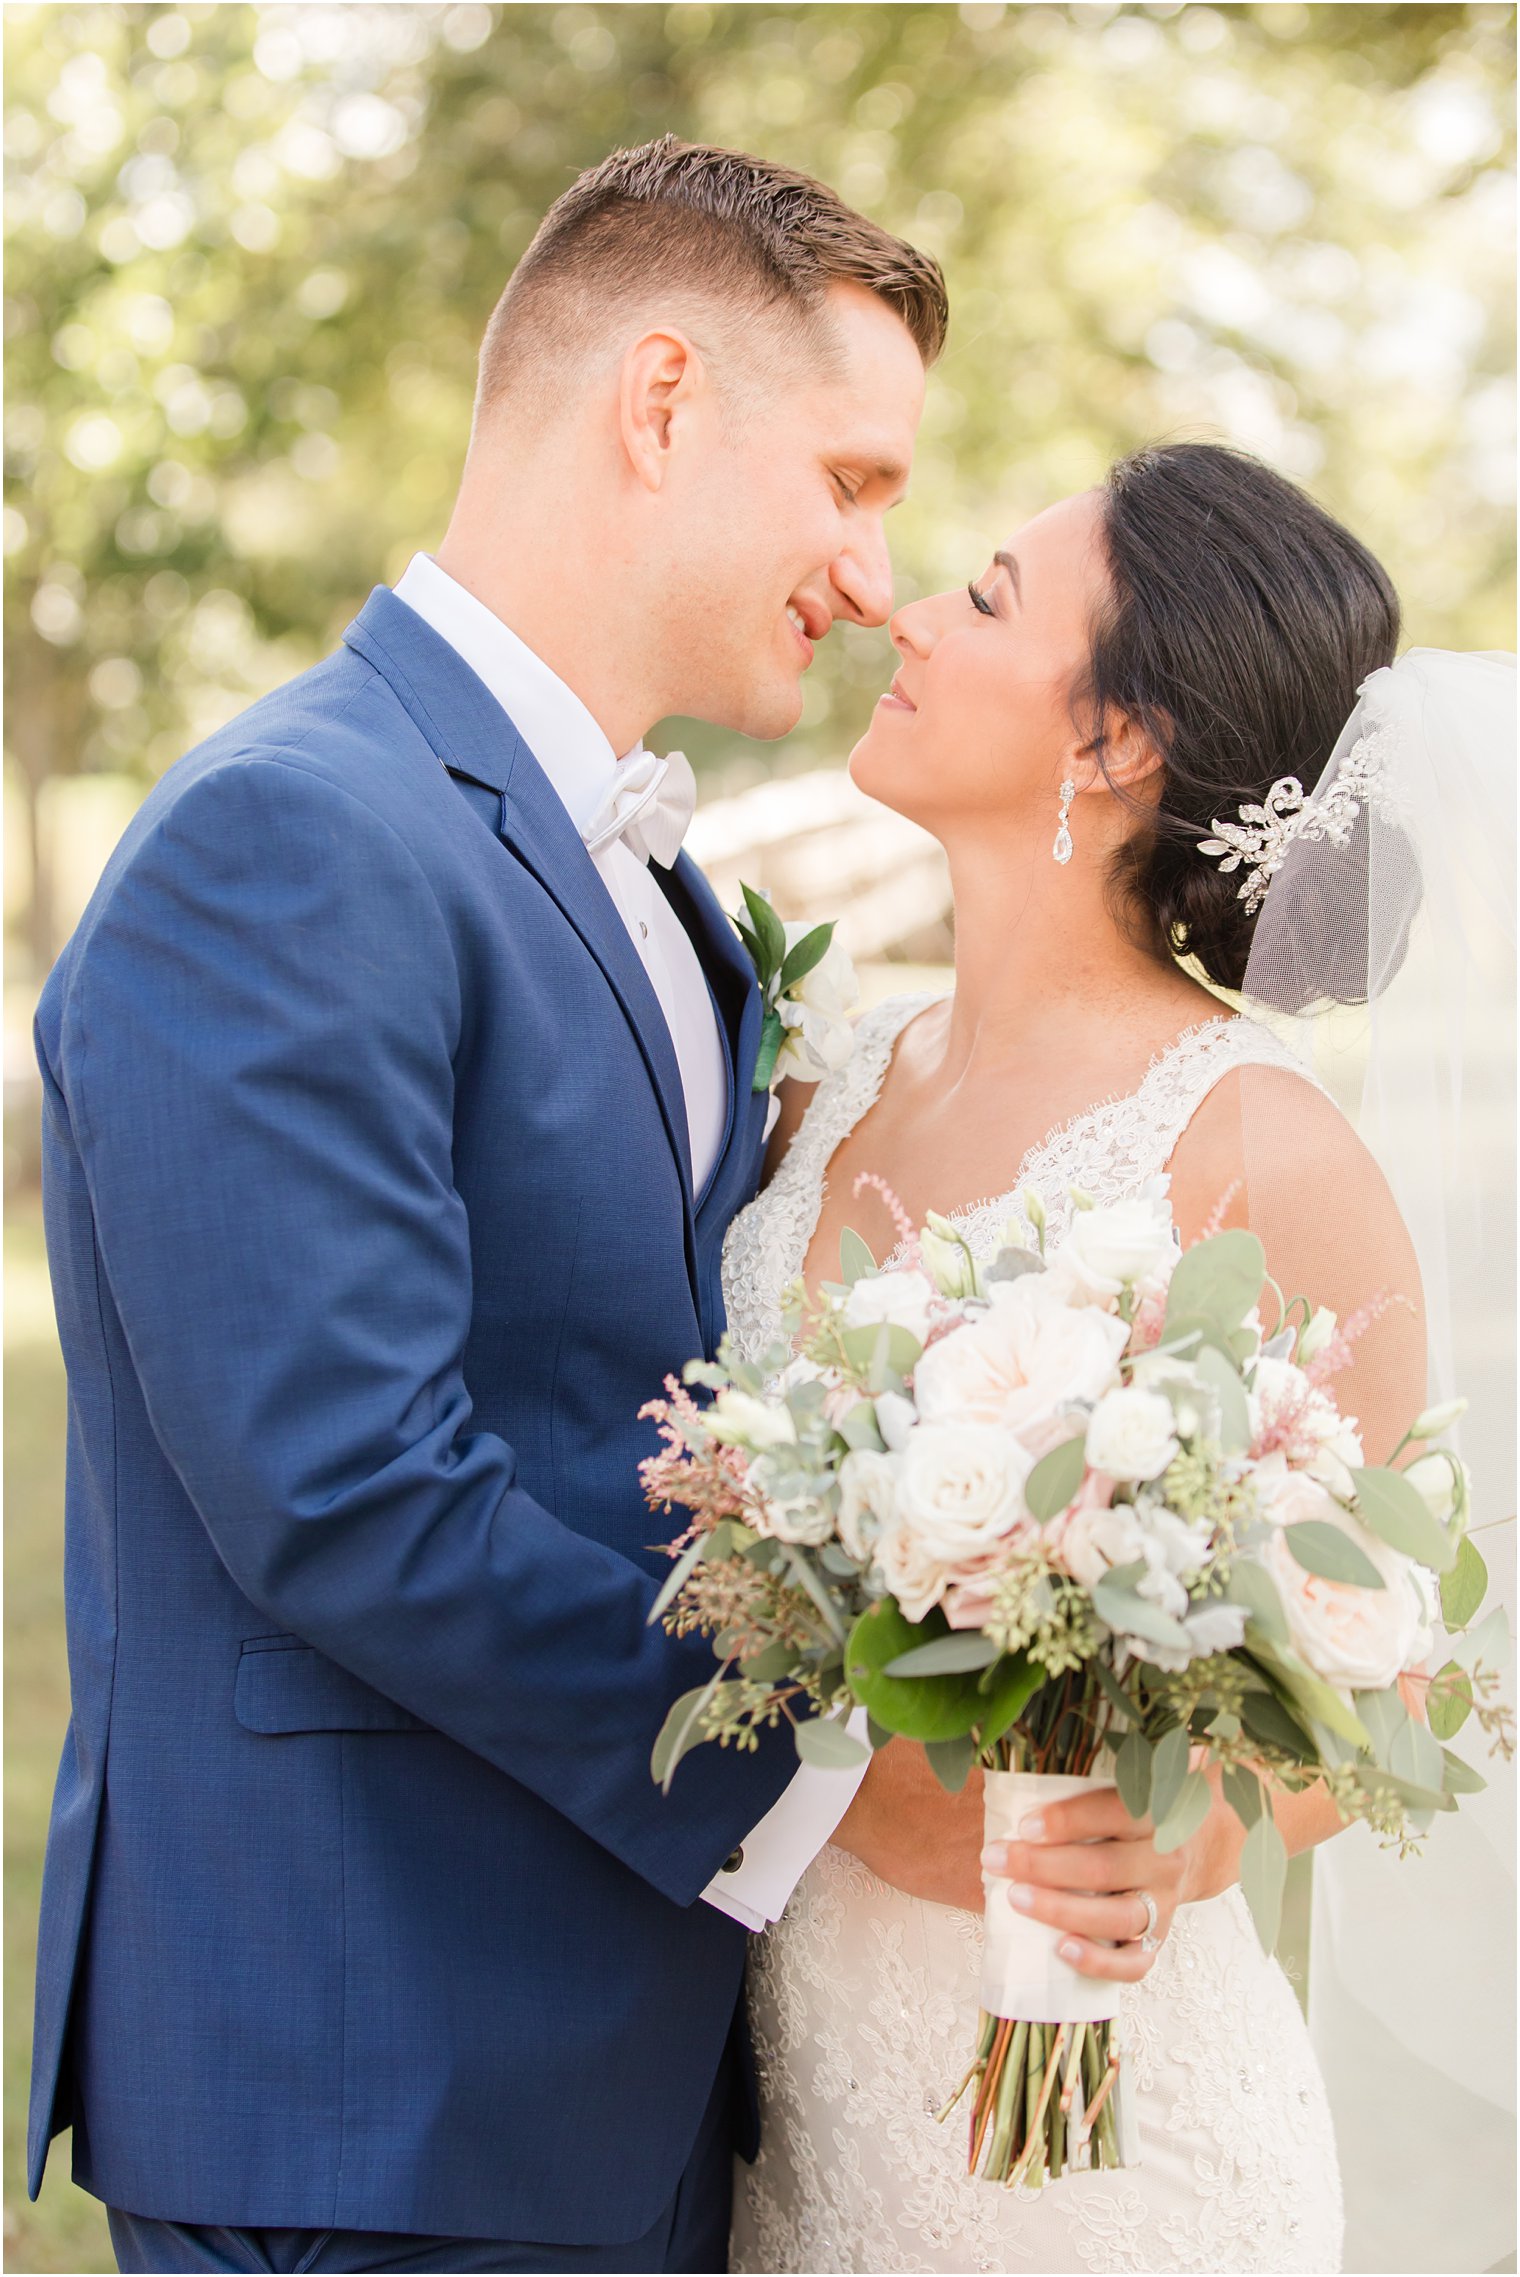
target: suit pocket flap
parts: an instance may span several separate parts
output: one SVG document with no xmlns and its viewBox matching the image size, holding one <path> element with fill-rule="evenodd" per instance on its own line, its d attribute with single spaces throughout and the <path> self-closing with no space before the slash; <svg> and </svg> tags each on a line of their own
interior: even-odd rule
<svg viewBox="0 0 1520 2277">
<path fill-rule="evenodd" d="M 235 1681 L 234 1713 L 248 1731 L 270 1735 L 320 1731 L 426 1731 L 432 1727 L 311 1647 L 295 1641 L 257 1639 L 243 1645 Z"/>
</svg>

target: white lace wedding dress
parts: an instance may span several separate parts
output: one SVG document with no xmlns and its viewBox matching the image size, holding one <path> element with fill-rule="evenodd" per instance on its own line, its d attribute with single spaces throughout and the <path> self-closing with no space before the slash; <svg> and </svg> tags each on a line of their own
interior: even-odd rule
<svg viewBox="0 0 1520 2277">
<path fill-rule="evenodd" d="M 763 2145 L 756 2165 L 737 2168 L 732 2268 L 752 2272 L 1334 2271 L 1340 2267 L 1342 2204 L 1329 2107 L 1297 2001 L 1282 1968 L 1263 1954 L 1239 1890 L 1180 1909 L 1148 1977 L 1126 1990 L 1120 2023 L 1140 2164 L 1016 2193 L 967 2177 L 965 2105 L 943 2126 L 934 2115 L 963 2074 L 977 2036 L 981 1917 L 902 1896 L 832 1845 L 808 1869 L 781 1921 L 752 1949 L 751 2000 L 762 2093 Z M 979 1256 L 991 1255 L 1024 1190 L 1037 1189 L 1056 1239 L 1069 1223 L 1072 1184 L 1104 1203 L 1119 1199 L 1165 1168 L 1192 1114 L 1222 1074 L 1248 1063 L 1302 1068 L 1264 1027 L 1223 1017 L 1198 1026 L 1155 1062 L 1136 1092 L 1083 1113 L 1026 1155 L 1006 1192 L 955 1216 Z M 780 1336 L 779 1294 L 801 1269 L 821 1208 L 829 1159 L 879 1094 L 899 1031 L 932 997 L 896 997 L 863 1017 L 850 1063 L 820 1085 L 775 1179 L 731 1226 L 723 1261 L 730 1332 L 752 1358 Z"/>
</svg>

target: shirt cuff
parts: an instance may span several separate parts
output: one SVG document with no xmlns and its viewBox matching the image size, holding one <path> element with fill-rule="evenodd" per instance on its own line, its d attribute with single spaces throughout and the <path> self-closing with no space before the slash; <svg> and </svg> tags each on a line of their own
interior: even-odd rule
<svg viewBox="0 0 1520 2277">
<path fill-rule="evenodd" d="M 869 1752 L 859 1766 L 832 1770 L 801 1763 L 787 1788 L 704 1891 L 702 1899 L 756 1933 L 780 1917 L 802 1874 L 832 1837 L 861 1784 L 870 1760 Z M 867 1746 L 867 1711 L 857 1707 L 847 1728 Z"/>
</svg>

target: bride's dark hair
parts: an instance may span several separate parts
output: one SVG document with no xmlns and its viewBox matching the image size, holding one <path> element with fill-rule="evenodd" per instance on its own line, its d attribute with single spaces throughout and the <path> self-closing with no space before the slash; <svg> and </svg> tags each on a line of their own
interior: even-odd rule
<svg viewBox="0 0 1520 2277">
<path fill-rule="evenodd" d="M 1394 660 L 1400 628 L 1399 602 L 1389 577 L 1369 550 L 1295 485 L 1244 453 L 1213 444 L 1181 443 L 1146 448 L 1114 466 L 1106 480 L 1101 521 L 1111 589 L 1094 628 L 1081 709 L 1098 723 L 1097 757 L 1103 765 L 1101 722 L 1115 714 L 1136 722 L 1163 757 L 1159 804 L 1116 857 L 1112 883 L 1119 904 L 1150 931 L 1158 952 L 1192 957 L 1216 985 L 1237 990 L 1243 980 L 1254 924 L 1237 895 L 1242 873 L 1226 874 L 1197 848 L 1216 818 L 1234 821 L 1242 804 L 1260 801 L 1277 778 L 1296 775 L 1307 792 L 1318 781 L 1367 675 Z M 1344 1000 L 1366 994 L 1348 964 Z"/>
</svg>

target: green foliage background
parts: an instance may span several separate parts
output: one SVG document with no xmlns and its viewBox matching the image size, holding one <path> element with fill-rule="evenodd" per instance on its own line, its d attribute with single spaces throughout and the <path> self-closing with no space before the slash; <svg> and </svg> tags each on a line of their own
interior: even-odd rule
<svg viewBox="0 0 1520 2277">
<path fill-rule="evenodd" d="M 1112 456 L 1157 434 L 1218 434 L 1247 444 L 1304 481 L 1384 556 L 1405 597 L 1410 640 L 1471 648 L 1512 641 L 1513 9 L 1494 5 L 1092 5 L 234 5 L 6 7 L 6 800 L 17 829 L 9 860 L 6 1086 L 28 1156 L 27 1010 L 88 880 L 66 779 L 96 775 L 120 808 L 198 736 L 325 651 L 368 590 L 441 534 L 467 431 L 476 344 L 492 303 L 548 202 L 608 148 L 667 131 L 749 147 L 809 169 L 945 261 L 953 300 L 951 344 L 931 386 L 912 498 L 892 526 L 903 594 L 962 579 L 1023 516 L 1095 477 Z M 35 1894 L 48 1789 L 66 1708 L 58 1607 L 60 1386 L 29 1206 L 22 1222 L 21 1334 L 11 1357 L 7 2138 L 7 2262 L 27 2270 L 109 2268 L 98 2213 L 56 2172 L 36 2211 L 17 2188 Z M 810 673 L 803 729 L 779 754 L 684 726 L 680 739 L 712 779 L 840 760 L 888 673 L 884 634 L 839 634 Z"/>
</svg>

